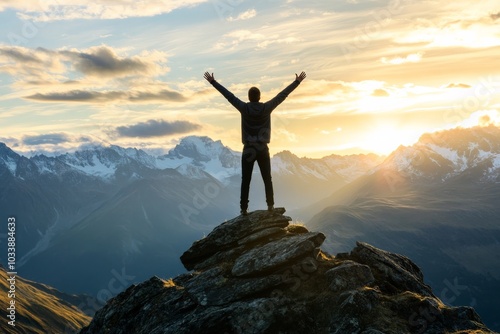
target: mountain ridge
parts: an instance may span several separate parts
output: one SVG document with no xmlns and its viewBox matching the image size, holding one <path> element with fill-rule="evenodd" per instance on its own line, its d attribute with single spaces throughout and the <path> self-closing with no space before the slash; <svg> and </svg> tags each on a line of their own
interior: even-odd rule
<svg viewBox="0 0 500 334">
<path fill-rule="evenodd" d="M 450 282 L 459 282 L 461 290 L 444 299 L 448 304 L 461 303 L 472 303 L 491 329 L 500 330 L 500 324 L 494 310 L 498 309 L 499 297 L 494 286 L 499 285 L 500 263 L 499 258 L 489 255 L 500 252 L 498 242 L 500 235 L 498 199 L 500 195 L 500 166 L 496 164 L 500 156 L 500 128 L 491 126 L 466 129 L 455 129 L 421 137 L 421 141 L 410 147 L 400 147 L 370 173 L 341 188 L 325 199 L 310 207 L 306 224 L 308 228 L 321 230 L 331 239 L 336 239 L 335 243 L 325 243 L 326 251 L 337 252 L 348 251 L 357 240 L 361 239 L 377 247 L 404 254 L 419 262 L 434 289 L 446 295 L 449 291 Z"/>
<path fill-rule="evenodd" d="M 62 153 L 52 156 L 48 156 L 44 154 L 36 154 L 28 158 L 12 150 L 4 143 L 0 143 L 3 148 L 0 152 L 0 163 L 8 167 L 11 173 L 15 174 L 17 167 L 15 162 L 20 159 L 34 163 L 31 168 L 36 166 L 39 174 L 44 173 L 56 174 L 70 170 L 78 171 L 101 178 L 108 179 L 116 173 L 117 166 L 126 165 L 134 161 L 151 169 L 157 169 L 176 168 L 184 164 L 190 164 L 196 167 L 200 167 L 221 181 L 225 178 L 238 174 L 240 167 L 241 152 L 235 151 L 226 146 L 219 140 L 215 141 L 205 136 L 188 136 L 181 139 L 179 143 L 166 154 L 162 155 L 152 155 L 141 149 L 133 148 L 126 148 L 115 145 L 84 145 L 73 153 Z M 374 154 L 361 154 L 342 156 L 332 154 L 320 159 L 306 158 L 300 158 L 289 151 L 283 151 L 274 155 L 272 159 L 278 158 L 282 161 L 300 161 L 317 162 L 321 165 L 315 168 L 320 172 L 321 168 L 331 169 L 335 165 L 346 165 L 345 161 L 352 157 L 350 161 L 354 162 L 357 158 L 366 158 L 363 163 L 370 168 L 381 158 Z M 364 168 L 358 168 L 356 175 L 352 176 L 347 172 L 343 172 L 343 176 L 350 180 L 361 174 Z M 281 171 L 279 163 L 275 163 L 276 171 Z M 226 171 L 221 174 L 220 170 Z"/>
</svg>

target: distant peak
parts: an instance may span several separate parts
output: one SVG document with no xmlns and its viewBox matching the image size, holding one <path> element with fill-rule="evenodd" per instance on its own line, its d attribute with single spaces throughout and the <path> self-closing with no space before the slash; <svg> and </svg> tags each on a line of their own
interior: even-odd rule
<svg viewBox="0 0 500 334">
<path fill-rule="evenodd" d="M 192 135 L 192 136 L 183 137 L 180 141 L 176 146 L 176 147 L 181 146 L 191 146 L 197 148 L 197 149 L 216 148 L 220 149 L 225 147 L 219 139 L 215 141 L 211 138 L 207 136 L 196 136 Z"/>
<path fill-rule="evenodd" d="M 297 155 L 296 155 L 290 151 L 289 150 L 285 150 L 280 152 L 279 152 L 275 154 L 275 156 L 282 157 L 293 157 L 297 158 Z"/>
<path fill-rule="evenodd" d="M 181 157 L 186 157 L 194 159 L 196 161 L 209 161 L 215 157 L 217 157 L 221 154 L 229 150 L 226 146 L 224 146 L 220 140 L 215 141 L 210 138 L 206 136 L 188 136 L 181 139 L 181 140 L 174 148 L 170 150 L 167 156 L 180 158 Z"/>
<path fill-rule="evenodd" d="M 19 156 L 19 154 L 18 154 L 14 151 L 8 146 L 5 143 L 1 142 L 0 143 L 0 155 L 5 156 Z"/>
</svg>

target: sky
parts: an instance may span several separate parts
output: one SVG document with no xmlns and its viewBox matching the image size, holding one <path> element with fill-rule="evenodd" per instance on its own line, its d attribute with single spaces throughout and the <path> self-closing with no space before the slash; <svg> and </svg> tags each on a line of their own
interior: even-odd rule
<svg viewBox="0 0 500 334">
<path fill-rule="evenodd" d="M 461 126 L 500 124 L 500 2 L 493 0 L 470 1 L 362 0 L 315 1 L 311 0 L 173 0 L 169 1 L 95 0 L 89 3 L 70 0 L 3 0 L 0 5 L 0 140 L 18 152 L 28 155 L 40 152 L 57 153 L 71 151 L 87 145 L 100 144 L 141 148 L 156 154 L 166 153 L 187 135 L 207 136 L 241 152 L 240 114 L 202 77 L 205 71 L 214 72 L 215 79 L 244 101 L 250 86 L 261 88 L 263 101 L 269 100 L 295 79 L 295 73 L 306 72 L 308 77 L 272 114 L 271 154 L 288 150 L 298 155 L 316 158 L 332 154 L 354 154 L 371 152 L 386 155 L 401 145 L 411 145 L 424 133 Z"/>
</svg>

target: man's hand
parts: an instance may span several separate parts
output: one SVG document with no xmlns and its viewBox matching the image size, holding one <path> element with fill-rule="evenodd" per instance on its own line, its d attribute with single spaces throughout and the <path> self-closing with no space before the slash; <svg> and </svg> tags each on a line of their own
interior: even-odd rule
<svg viewBox="0 0 500 334">
<path fill-rule="evenodd" d="M 295 72 L 296 78 L 296 79 L 299 83 L 306 78 L 306 74 L 303 70 L 300 75 L 297 75 Z"/>
<path fill-rule="evenodd" d="M 209 72 L 205 72 L 204 77 L 209 83 L 212 83 L 215 79 L 213 73 L 211 75 Z"/>
</svg>

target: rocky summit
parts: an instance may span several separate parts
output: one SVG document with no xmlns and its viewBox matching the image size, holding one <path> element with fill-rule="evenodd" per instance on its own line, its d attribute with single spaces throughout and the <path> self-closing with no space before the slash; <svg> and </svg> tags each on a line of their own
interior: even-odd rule
<svg viewBox="0 0 500 334">
<path fill-rule="evenodd" d="M 117 334 L 204 333 L 230 334 L 235 333 L 358 333 L 362 334 L 401 333 L 491 333 L 472 307 L 451 307 L 444 304 L 424 282 L 423 275 L 418 266 L 404 256 L 384 251 L 360 241 L 350 253 L 330 255 L 319 249 L 326 237 L 320 232 L 310 232 L 304 226 L 293 224 L 283 208 L 276 208 L 273 212 L 258 211 L 223 222 L 204 238 L 195 242 L 181 257 L 181 261 L 190 272 L 171 279 L 155 277 L 129 288 L 111 300 L 97 313 L 89 325 L 81 330 L 80 334 L 101 333 Z"/>
</svg>

